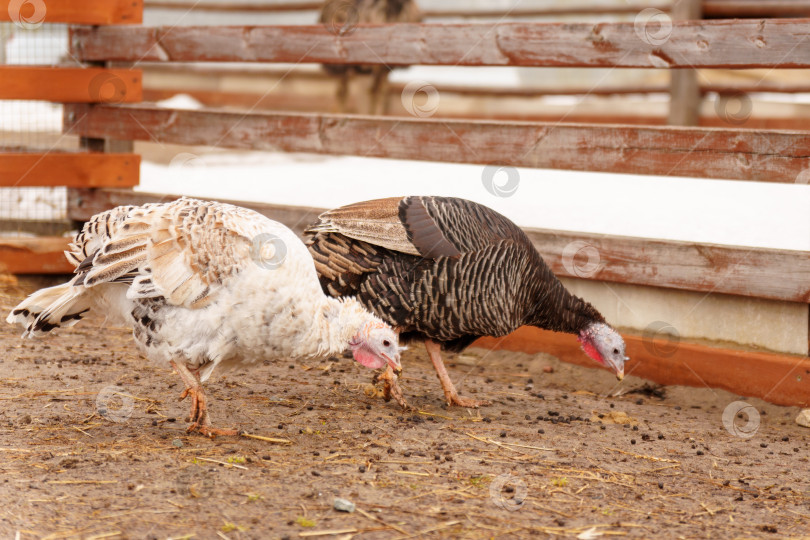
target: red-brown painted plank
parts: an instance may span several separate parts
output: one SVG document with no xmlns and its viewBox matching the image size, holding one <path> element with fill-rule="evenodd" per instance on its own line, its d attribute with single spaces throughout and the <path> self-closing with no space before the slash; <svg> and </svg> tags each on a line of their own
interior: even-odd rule
<svg viewBox="0 0 810 540">
<path fill-rule="evenodd" d="M 71 239 L 62 237 L 40 237 L 32 238 L 0 237 L 0 273 L 23 274 L 48 274 L 73 273 L 74 267 L 66 259 L 64 253 Z"/>
<path fill-rule="evenodd" d="M 403 117 L 379 117 L 267 112 L 246 114 L 239 112 L 172 110 L 150 106 L 103 106 L 71 105 L 66 108 L 66 127 L 70 132 L 88 137 L 145 140 L 167 143 L 292 152 L 304 152 L 449 162 L 492 164 L 544 168 L 792 183 L 810 166 L 810 131 L 793 132 L 683 127 L 646 127 L 615 125 L 477 121 Z"/>
<path fill-rule="evenodd" d="M 54 102 L 105 103 L 139 102 L 142 98 L 142 75 L 141 70 L 31 66 L 15 66 L 5 65 L 0 67 L 0 79 L 3 83 L 0 87 L 0 99 L 35 100 L 42 100 Z"/>
<path fill-rule="evenodd" d="M 135 154 L 66 153 L 0 153 L 0 187 L 44 187 L 57 186 L 80 187 L 131 187 L 139 184 L 140 156 Z"/>
<path fill-rule="evenodd" d="M 644 33 L 644 26 L 632 23 L 520 23 L 484 24 L 408 24 L 360 25 L 340 37 L 325 26 L 195 27 L 191 26 L 114 28 L 110 27 L 76 29 L 71 40 L 74 55 L 83 60 L 256 62 L 456 65 L 593 67 L 692 67 L 741 68 L 748 67 L 791 68 L 810 67 L 809 19 L 774 19 L 758 21 L 674 21 L 671 32 L 659 28 L 658 23 L 650 23 L 649 33 Z"/>
<path fill-rule="evenodd" d="M 138 24 L 142 22 L 143 0 L 110 0 L 96 1 L 68 0 L 39 0 L 35 1 L 5 0 L 0 0 L 0 22 L 10 21 L 23 26 L 33 27 L 45 23 L 61 23 L 95 25 L 126 24 Z"/>
<path fill-rule="evenodd" d="M 810 403 L 810 358 L 803 356 L 725 349 L 685 342 L 669 343 L 640 336 L 624 334 L 629 360 L 626 365 L 625 373 L 649 379 L 660 384 L 718 388 L 746 397 L 757 397 L 778 405 L 807 407 Z M 598 366 L 582 352 L 574 335 L 550 332 L 530 327 L 522 327 L 505 338 L 482 338 L 475 342 L 476 346 L 533 353 L 546 352 L 568 362 L 588 367 Z"/>
<path fill-rule="evenodd" d="M 718 245 L 536 229 L 525 229 L 528 236 L 555 273 L 564 276 L 726 294 L 810 303 L 810 253 L 806 252 Z M 123 204 L 141 204 L 174 200 L 178 195 L 156 194 L 115 189 L 69 189 L 68 194 L 68 218 L 85 222 L 95 214 Z M 301 235 L 307 226 L 317 221 L 317 216 L 326 209 L 261 203 L 253 201 L 226 201 L 254 210 L 291 228 Z"/>
</svg>

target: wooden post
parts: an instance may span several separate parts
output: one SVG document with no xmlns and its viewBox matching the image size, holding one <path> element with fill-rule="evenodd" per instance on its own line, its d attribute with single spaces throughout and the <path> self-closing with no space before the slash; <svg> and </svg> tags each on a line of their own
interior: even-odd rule
<svg viewBox="0 0 810 540">
<path fill-rule="evenodd" d="M 698 124 L 701 98 L 696 69 L 671 69 L 670 94 L 670 108 L 668 120 L 668 125 L 680 125 L 693 126 Z M 702 18 L 701 0 L 678 0 L 673 4 L 672 14 L 673 20 L 696 20 Z"/>
</svg>

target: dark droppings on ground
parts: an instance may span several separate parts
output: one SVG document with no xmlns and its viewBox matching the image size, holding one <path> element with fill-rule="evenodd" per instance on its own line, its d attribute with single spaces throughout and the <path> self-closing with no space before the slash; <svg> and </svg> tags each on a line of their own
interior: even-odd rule
<svg viewBox="0 0 810 540">
<path fill-rule="evenodd" d="M 704 389 L 666 388 L 663 396 L 644 390 L 644 381 L 630 377 L 619 385 L 609 373 L 562 364 L 550 356 L 470 349 L 452 358 L 450 372 L 462 393 L 493 400 L 493 405 L 477 411 L 443 407 L 441 389 L 421 347 L 414 346 L 405 354 L 403 388 L 416 411 L 404 411 L 375 397 L 369 383 L 373 373 L 345 359 L 257 365 L 254 369 L 217 375 L 207 384 L 216 425 L 291 442 L 287 445 L 246 438 L 209 439 L 184 433 L 188 403 L 177 401 L 182 383 L 167 367 L 152 365 L 139 356 L 126 329 L 100 328 L 101 318 L 93 318 L 48 339 L 22 341 L 16 328 L 0 325 L 3 354 L 0 364 L 0 470 L 0 538 L 108 538 L 300 538 L 300 533 L 339 532 L 314 538 L 395 539 L 409 537 L 444 538 L 622 537 L 797 537 L 808 534 L 810 491 L 808 457 L 810 431 L 792 423 L 797 411 L 746 399 L 761 412 L 761 426 L 750 439 L 731 435 L 720 420 L 725 407 L 740 397 Z M 7 280 L 0 299 L 4 313 L 41 282 Z M 357 510 L 350 513 L 333 509 L 335 497 L 353 501 Z"/>
</svg>

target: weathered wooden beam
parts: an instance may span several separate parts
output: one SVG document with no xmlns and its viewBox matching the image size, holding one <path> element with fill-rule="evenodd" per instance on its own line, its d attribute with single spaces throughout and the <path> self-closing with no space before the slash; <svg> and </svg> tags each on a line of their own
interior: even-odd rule
<svg viewBox="0 0 810 540">
<path fill-rule="evenodd" d="M 683 342 L 664 342 L 659 338 L 623 334 L 627 345 L 627 353 L 630 358 L 625 367 L 625 373 L 649 379 L 660 384 L 720 388 L 741 396 L 757 397 L 778 405 L 807 407 L 810 403 L 810 358 L 793 355 L 744 351 Z M 503 349 L 531 353 L 546 352 L 568 362 L 589 367 L 597 367 L 581 350 L 575 336 L 525 327 L 504 338 L 481 338 L 473 344 L 486 348 Z"/>
<path fill-rule="evenodd" d="M 644 285 L 810 303 L 810 252 L 728 246 L 583 233 L 532 229 L 526 229 L 527 234 L 556 275 Z M 174 200 L 177 196 L 108 189 L 78 189 L 69 191 L 68 218 L 85 221 L 95 214 L 120 205 Z M 324 209 L 239 201 L 227 201 L 252 209 L 286 225 L 301 235 L 307 226 L 316 222 L 318 216 Z"/>
<path fill-rule="evenodd" d="M 0 99 L 35 100 L 42 100 L 61 103 L 69 102 L 84 103 L 108 103 L 139 102 L 142 98 L 142 74 L 140 70 L 27 66 L 15 66 L 5 65 L 0 67 L 0 79 L 3 83 L 0 87 Z"/>
<path fill-rule="evenodd" d="M 463 163 L 500 164 L 515 166 L 656 175 L 730 179 L 793 183 L 808 166 L 810 155 L 810 132 L 761 131 L 730 129 L 512 122 L 476 121 L 424 118 L 349 116 L 342 115 L 264 112 L 248 114 L 237 112 L 176 110 L 147 106 L 68 105 L 66 109 L 66 129 L 72 133 L 88 137 L 147 140 L 155 142 L 289 152 L 304 152 Z"/>
<path fill-rule="evenodd" d="M 0 187 L 48 187 L 57 186 L 80 187 L 132 187 L 139 183 L 140 156 L 135 154 L 62 153 L 51 152 L 49 153 L 0 153 Z"/>
<path fill-rule="evenodd" d="M 74 0 L 51 0 L 35 2 L 24 2 L 9 0 L 0 0 L 0 22 L 14 22 L 23 26 L 34 27 L 43 23 L 60 23 L 94 25 L 127 24 L 138 24 L 142 22 L 143 0 L 108 0 L 91 2 Z"/>
<path fill-rule="evenodd" d="M 85 61 L 102 60 L 125 61 L 334 63 L 338 64 L 544 66 L 571 67 L 712 68 L 810 68 L 810 41 L 808 34 L 809 19 L 773 19 L 758 21 L 721 20 L 707 21 L 673 21 L 671 25 L 628 23 L 525 23 L 479 24 L 407 24 L 359 25 L 341 36 L 335 34 L 325 25 L 237 27 L 104 27 L 75 29 L 71 41 L 73 55 Z"/>
<path fill-rule="evenodd" d="M 72 273 L 74 268 L 65 258 L 64 253 L 71 239 L 63 237 L 37 237 L 33 238 L 11 237 L 0 237 L 0 273 L 21 274 L 51 274 Z"/>
</svg>

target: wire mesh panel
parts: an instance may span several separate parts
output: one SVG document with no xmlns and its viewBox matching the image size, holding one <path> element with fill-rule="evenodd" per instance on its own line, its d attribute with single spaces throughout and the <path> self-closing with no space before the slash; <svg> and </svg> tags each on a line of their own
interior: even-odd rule
<svg viewBox="0 0 810 540">
<path fill-rule="evenodd" d="M 24 100 L 0 100 L 0 150 L 15 152 L 46 152 L 75 150 L 79 148 L 78 137 L 62 134 L 62 105 L 42 101 Z M 62 187 L 2 187 L 0 191 L 0 234 L 20 233 L 35 234 L 58 234 L 65 228 L 66 212 L 66 189 Z M 61 24 L 29 25 L 25 26 L 10 22 L 0 24 L 0 65 L 78 65 L 70 56 L 68 48 L 68 26 Z M 59 171 L 54 171 L 55 178 L 59 176 Z"/>
</svg>

